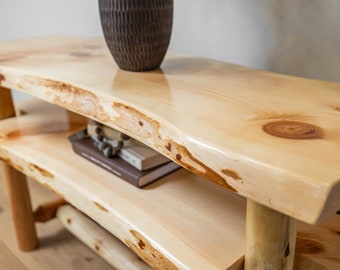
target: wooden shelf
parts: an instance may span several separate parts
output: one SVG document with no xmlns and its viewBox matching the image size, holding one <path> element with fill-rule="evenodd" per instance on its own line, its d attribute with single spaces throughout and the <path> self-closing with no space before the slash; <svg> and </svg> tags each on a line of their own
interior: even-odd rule
<svg viewBox="0 0 340 270">
<path fill-rule="evenodd" d="M 183 169 L 169 175 L 143 189 L 138 189 L 73 153 L 67 138 L 70 133 L 81 127 L 76 122 L 68 123 L 66 111 L 41 101 L 29 101 L 19 106 L 23 116 L 0 121 L 0 157 L 17 169 L 56 193 L 99 223 L 152 265 L 175 266 L 181 269 L 227 269 L 236 263 L 241 263 L 244 255 L 245 206 L 244 199 Z"/>
<path fill-rule="evenodd" d="M 244 253 L 245 207 L 246 200 L 183 169 L 167 176 L 143 189 L 137 189 L 73 153 L 67 136 L 82 127 L 81 123 L 68 121 L 68 113 L 62 109 L 42 101 L 33 100 L 21 103 L 18 110 L 23 114 L 19 117 L 0 121 L 0 159 L 9 163 L 17 169 L 53 191 L 99 223 L 128 246 L 151 265 L 175 266 L 181 269 L 242 269 Z M 338 229 L 340 225 L 340 215 L 336 215 L 319 227 L 299 223 L 295 269 L 319 269 L 340 267 L 336 259 L 340 248 Z M 92 249 L 99 253 L 97 240 L 93 240 Z M 148 260 L 152 254 L 159 257 Z"/>
<path fill-rule="evenodd" d="M 99 121 L 124 132 L 156 149 L 176 161 L 189 170 L 243 196 L 291 217 L 310 223 L 319 223 L 339 210 L 340 202 L 340 138 L 339 134 L 340 126 L 340 84 L 292 77 L 209 60 L 169 53 L 159 70 L 143 73 L 126 72 L 117 68 L 102 38 L 83 38 L 58 36 L 0 43 L 0 85 L 21 90 L 42 99 Z"/>
<path fill-rule="evenodd" d="M 37 244 L 25 175 L 30 176 L 65 199 L 122 241 L 146 262 L 157 269 L 240 269 L 243 265 L 246 228 L 247 237 L 245 261 L 245 268 L 270 266 L 284 269 L 293 267 L 294 247 L 297 242 L 295 267 L 315 269 L 338 265 L 337 253 L 340 249 L 339 232 L 333 228 L 340 224 L 339 216 L 333 216 L 340 207 L 340 83 L 324 82 L 271 73 L 230 64 L 169 53 L 160 69 L 152 72 L 134 73 L 120 70 L 114 62 L 102 38 L 48 37 L 0 43 L 0 69 L 1 119 L 13 115 L 10 92 L 2 87 L 19 89 L 51 104 L 40 101 L 27 102 L 20 107 L 20 116 L 0 121 L 0 158 L 11 166 L 3 165 L 4 177 L 7 183 L 18 241 L 23 250 L 33 249 Z M 79 114 L 117 129 L 143 142 L 185 167 L 141 190 L 134 187 L 73 153 L 66 137 L 83 126 Z M 296 220 L 314 224 L 326 221 L 322 226 L 312 226 L 300 223 L 296 241 Z M 245 202 L 247 198 L 247 224 L 245 228 Z M 74 118 L 60 107 L 76 113 Z"/>
</svg>

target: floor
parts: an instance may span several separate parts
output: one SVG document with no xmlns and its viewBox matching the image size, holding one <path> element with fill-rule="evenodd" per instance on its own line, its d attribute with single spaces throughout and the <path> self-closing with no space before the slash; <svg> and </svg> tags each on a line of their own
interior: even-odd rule
<svg viewBox="0 0 340 270">
<path fill-rule="evenodd" d="M 40 248 L 34 251 L 26 252 L 21 252 L 17 247 L 12 224 L 5 186 L 3 181 L 0 175 L 0 269 L 13 270 L 23 270 L 27 269 L 42 270 L 61 270 L 59 269 L 68 270 L 87 270 L 91 269 L 110 270 L 115 269 L 107 263 L 65 229 L 57 219 L 55 219 L 44 224 L 37 224 L 37 229 L 40 242 Z M 39 204 L 54 198 L 56 196 L 33 181 L 29 181 L 30 189 L 33 200 L 32 202 L 34 208 Z"/>
</svg>

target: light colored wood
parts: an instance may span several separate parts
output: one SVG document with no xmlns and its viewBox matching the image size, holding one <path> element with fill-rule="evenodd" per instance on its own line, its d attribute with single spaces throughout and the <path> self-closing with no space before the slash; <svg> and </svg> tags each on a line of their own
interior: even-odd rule
<svg viewBox="0 0 340 270">
<path fill-rule="evenodd" d="M 14 233 L 10 218 L 10 211 L 5 191 L 5 187 L 0 174 L 0 264 L 3 269 L 20 270 L 27 269 L 46 270 L 47 265 L 50 270 L 68 269 L 81 270 L 94 269 L 107 270 L 112 268 L 88 248 L 63 229 L 63 225 L 57 219 L 45 224 L 37 224 L 38 233 L 42 241 L 42 248 L 28 253 L 19 252 L 12 238 Z M 331 270 L 340 269 L 339 255 L 340 243 L 337 233 L 340 227 L 340 216 L 333 216 L 320 226 L 313 226 L 299 223 L 298 228 L 298 249 L 296 253 L 295 266 L 294 270 Z M 33 206 L 36 207 L 42 201 L 47 201 L 55 199 L 57 197 L 35 181 L 29 181 L 30 188 Z"/>
<path fill-rule="evenodd" d="M 3 119 L 15 116 L 15 110 L 12 98 L 11 91 L 2 87 L 1 86 L 1 75 L 0 77 L 0 120 Z"/>
<path fill-rule="evenodd" d="M 177 261 L 180 266 L 187 265 L 193 269 L 229 269 L 243 269 L 245 222 L 245 201 L 240 197 L 184 171 L 179 171 L 142 190 L 134 188 L 73 154 L 67 139 L 68 134 L 81 127 L 66 124 L 67 115 L 62 110 L 42 102 L 33 101 L 22 104 L 19 108 L 27 113 L 22 117 L 0 122 L 0 158 L 14 161 L 12 164 L 31 176 L 41 185 L 30 183 L 33 204 L 35 208 L 43 201 L 48 201 L 56 197 L 46 196 L 45 187 L 52 190 L 72 203 L 105 227 L 122 241 L 128 240 L 136 244 L 130 246 L 138 247 L 139 241 L 130 236 L 130 229 L 139 232 L 156 249 Z M 37 225 L 43 248 L 23 256 L 12 243 L 13 239 L 12 225 L 8 217 L 1 218 L 0 231 L 0 241 L 8 245 L 11 252 L 28 266 L 28 269 L 45 269 L 47 264 L 52 269 L 95 269 L 108 269 L 60 229 L 57 220 Z M 327 251 L 313 254 L 297 251 L 296 268 L 303 270 L 305 266 L 320 267 L 331 270 L 340 268 L 337 251 L 340 245 L 340 238 L 335 236 L 340 225 L 337 218 L 337 222 L 327 221 L 324 226 L 317 227 L 305 224 L 298 229 L 307 232 L 309 240 L 321 242 Z M 6 214 L 8 205 L 3 192 L 3 187 L 0 187 L 0 215 Z M 324 232 L 326 237 L 319 235 L 320 230 Z M 44 166 L 49 166 L 48 172 Z"/>
<path fill-rule="evenodd" d="M 152 269 L 140 259 L 126 246 L 119 240 L 107 231 L 103 229 L 96 223 L 76 209 L 69 205 L 58 208 L 57 215 L 58 218 L 68 230 L 109 263 L 119 270 L 150 270 Z"/>
<path fill-rule="evenodd" d="M 106 124 L 136 138 L 161 152 L 195 173 L 251 199 L 285 214 L 310 223 L 318 223 L 339 210 L 340 202 L 340 142 L 340 83 L 318 81 L 271 73 L 230 64 L 169 53 L 158 71 L 142 73 L 133 73 L 118 69 L 107 48 L 103 39 L 67 37 L 60 36 L 0 43 L 0 71 L 3 86 L 15 88 Z"/>
<path fill-rule="evenodd" d="M 39 101 L 29 101 L 19 106 L 27 114 L 12 121 L 0 121 L 0 158 L 9 160 L 29 176 L 45 187 L 53 191 L 87 215 L 127 245 L 143 259 L 148 261 L 153 253 L 155 257 L 151 266 L 157 269 L 159 265 L 184 269 L 228 269 L 244 255 L 245 215 L 245 200 L 223 188 L 181 169 L 142 189 L 133 186 L 73 153 L 67 136 L 75 131 L 67 123 L 67 117 L 62 109 Z"/>
<path fill-rule="evenodd" d="M 15 234 L 11 219 L 10 207 L 7 198 L 5 184 L 0 173 L 0 269 L 3 270 L 58 270 L 62 269 L 73 270 L 91 270 L 95 269 L 106 270 L 111 270 L 115 269 L 65 229 L 58 219 L 54 219 L 47 223 L 36 223 L 37 232 L 40 240 L 40 248 L 29 252 L 23 252 L 18 249 L 14 236 Z M 56 199 L 56 195 L 45 188 L 35 181 L 28 181 L 32 202 L 33 208 L 37 207 L 41 202 Z"/>
<path fill-rule="evenodd" d="M 17 241 L 19 248 L 24 251 L 35 249 L 39 245 L 35 228 L 30 196 L 26 180 L 26 176 L 14 168 L 10 162 L 8 164 L 4 163 L 1 164 L 1 170 L 7 185 L 8 196 L 11 204 L 12 219 L 14 224 Z M 0 74 L 0 119 L 6 119 L 15 116 L 15 108 L 10 90 L 1 87 L 1 82 L 6 79 Z"/>
<path fill-rule="evenodd" d="M 21 250 L 26 251 L 32 250 L 38 247 L 39 245 L 35 228 L 33 213 L 32 209 L 30 196 L 25 175 L 20 172 L 9 165 L 4 163 L 2 166 L 3 177 L 6 183 L 9 199 L 11 206 L 12 217 L 15 229 L 18 245 Z"/>
<path fill-rule="evenodd" d="M 35 222 L 46 222 L 56 217 L 57 210 L 59 207 L 64 205 L 68 203 L 63 199 L 57 198 L 52 201 L 39 205 L 35 211 L 34 212 L 34 218 Z"/>
<path fill-rule="evenodd" d="M 245 270 L 292 270 L 293 268 L 295 252 L 296 232 L 296 221 L 293 219 L 248 199 L 247 204 L 246 244 L 245 265 Z"/>
<path fill-rule="evenodd" d="M 294 270 L 333 270 L 340 269 L 340 215 L 334 215 L 327 219 L 324 223 L 319 226 L 312 226 L 307 224 L 301 223 L 298 224 L 298 228 L 296 250 L 296 256 Z"/>
</svg>

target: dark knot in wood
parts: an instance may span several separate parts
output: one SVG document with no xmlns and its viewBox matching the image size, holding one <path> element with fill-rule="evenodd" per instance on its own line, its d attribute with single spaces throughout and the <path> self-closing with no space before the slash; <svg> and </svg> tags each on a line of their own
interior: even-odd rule
<svg viewBox="0 0 340 270">
<path fill-rule="evenodd" d="M 267 133 L 274 136 L 289 139 L 319 139 L 323 138 L 323 132 L 322 128 L 312 124 L 308 123 L 293 121 L 287 121 L 283 120 L 281 121 L 277 121 L 269 123 L 263 126 L 263 130 Z"/>
</svg>

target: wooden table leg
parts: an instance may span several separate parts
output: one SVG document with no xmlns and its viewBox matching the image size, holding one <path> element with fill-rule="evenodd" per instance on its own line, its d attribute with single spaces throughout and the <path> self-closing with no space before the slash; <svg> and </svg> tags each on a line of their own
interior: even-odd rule
<svg viewBox="0 0 340 270">
<path fill-rule="evenodd" d="M 34 249 L 38 247 L 38 240 L 35 228 L 34 218 L 29 191 L 27 183 L 26 176 L 12 167 L 4 163 L 2 168 L 4 179 L 6 183 L 11 209 L 14 226 L 19 247 L 21 250 L 26 251 Z"/>
<path fill-rule="evenodd" d="M 26 176 L 9 165 L 4 163 L 3 162 L 2 169 L 3 177 L 6 183 L 7 187 L 10 205 L 19 248 L 24 251 L 35 249 L 38 245 L 38 241 L 34 223 L 34 219 L 29 191 L 27 184 Z M 11 93 L 10 90 L 0 87 L 0 120 L 3 119 L 15 116 L 15 111 Z"/>
<path fill-rule="evenodd" d="M 3 119 L 15 116 L 15 111 L 14 106 L 12 100 L 12 96 L 10 90 L 0 87 L 0 120 Z"/>
<path fill-rule="evenodd" d="M 296 234 L 296 220 L 267 207 L 248 199 L 247 204 L 246 238 L 246 244 L 245 267 L 246 270 L 267 270 L 271 269 L 276 270 L 283 270 L 293 269 L 294 258 L 295 254 Z"/>
</svg>

